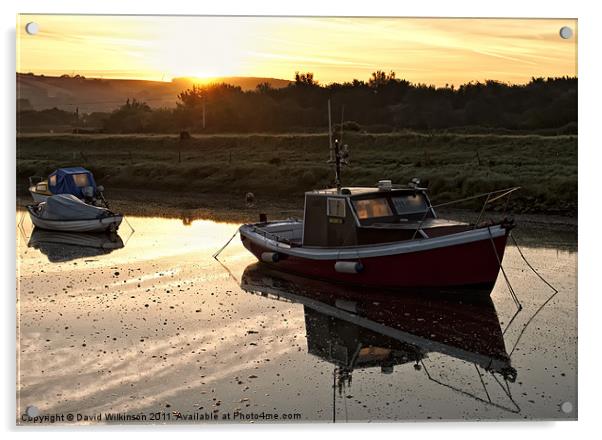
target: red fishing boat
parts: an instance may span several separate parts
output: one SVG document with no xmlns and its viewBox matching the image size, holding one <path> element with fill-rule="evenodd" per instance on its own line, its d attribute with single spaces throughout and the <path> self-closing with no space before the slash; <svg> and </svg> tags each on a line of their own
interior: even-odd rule
<svg viewBox="0 0 602 440">
<path fill-rule="evenodd" d="M 508 235 L 515 223 L 507 220 L 496 223 L 471 224 L 438 219 L 428 200 L 425 189 L 397 189 L 386 191 L 368 188 L 344 188 L 307 192 L 305 200 L 304 220 L 269 221 L 242 225 L 239 229 L 243 245 L 261 261 L 282 270 L 324 279 L 374 287 L 397 288 L 419 288 L 440 287 L 490 289 L 496 281 L 504 254 Z M 421 220 L 423 209 L 428 209 L 427 219 Z"/>
<path fill-rule="evenodd" d="M 444 220 L 439 218 L 425 188 L 421 187 L 419 179 L 414 179 L 405 187 L 394 187 L 389 180 L 380 181 L 377 187 L 343 187 L 340 182 L 340 169 L 347 161 L 347 147 L 342 148 L 336 140 L 331 151 L 335 168 L 335 188 L 305 192 L 304 216 L 302 220 L 293 219 L 245 224 L 239 230 L 243 245 L 261 261 L 284 271 L 327 280 L 365 286 L 396 289 L 441 288 L 489 290 L 494 285 L 500 270 L 509 233 L 514 226 L 513 220 L 480 222 L 487 204 L 506 196 L 518 188 L 512 188 L 480 195 L 486 199 L 478 219 L 473 223 Z"/>
</svg>

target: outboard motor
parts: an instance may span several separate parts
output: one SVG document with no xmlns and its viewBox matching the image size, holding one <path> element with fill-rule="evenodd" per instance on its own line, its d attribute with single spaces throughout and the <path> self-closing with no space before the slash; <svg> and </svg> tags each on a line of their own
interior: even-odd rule
<svg viewBox="0 0 602 440">
<path fill-rule="evenodd" d="M 98 198 L 107 209 L 110 209 L 109 205 L 104 196 L 104 186 L 100 185 L 98 185 L 97 188 L 97 193 L 96 195 Z"/>
</svg>

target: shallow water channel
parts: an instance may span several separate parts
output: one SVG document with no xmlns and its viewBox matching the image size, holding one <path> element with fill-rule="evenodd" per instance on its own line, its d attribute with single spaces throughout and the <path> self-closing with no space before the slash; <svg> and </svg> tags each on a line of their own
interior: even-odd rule
<svg viewBox="0 0 602 440">
<path fill-rule="evenodd" d="M 519 313 L 501 274 L 489 301 L 455 300 L 365 290 L 357 291 L 264 269 L 235 237 L 216 262 L 211 256 L 235 233 L 238 224 L 145 217 L 128 217 L 135 233 L 122 224 L 119 237 L 72 237 L 33 229 L 26 217 L 17 232 L 17 423 L 170 423 L 354 421 L 452 419 L 574 419 L 577 415 L 577 234 L 550 231 L 544 226 L 524 230 L 519 226 L 514 233 L 526 258 L 558 291 L 557 295 L 526 266 L 515 247 L 508 246 L 503 268 L 524 308 Z M 39 414 L 35 420 L 23 414 L 33 405 Z"/>
</svg>

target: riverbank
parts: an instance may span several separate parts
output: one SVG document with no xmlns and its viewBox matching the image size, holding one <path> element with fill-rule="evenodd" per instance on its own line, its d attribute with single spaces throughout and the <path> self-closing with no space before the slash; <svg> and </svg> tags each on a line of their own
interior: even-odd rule
<svg viewBox="0 0 602 440">
<path fill-rule="evenodd" d="M 92 169 L 98 182 L 107 187 L 107 193 L 130 190 L 134 193 L 150 191 L 168 192 L 178 199 L 231 199 L 244 204 L 244 195 L 251 191 L 259 201 L 281 204 L 281 200 L 299 196 L 301 202 L 304 191 L 332 185 L 332 169 L 326 162 L 328 155 L 328 137 L 323 134 L 241 134 L 237 135 L 195 135 L 185 142 L 172 135 L 19 135 L 17 139 L 17 180 L 25 185 L 30 175 L 44 176 L 59 167 L 79 165 Z M 430 189 L 434 203 L 442 203 L 502 188 L 520 186 L 521 190 L 512 195 L 510 208 L 515 213 L 577 216 L 577 135 L 558 136 L 400 132 L 384 134 L 345 133 L 344 143 L 349 144 L 351 153 L 350 165 L 343 170 L 343 183 L 352 186 L 371 186 L 381 179 L 391 179 L 394 183 L 403 184 L 418 176 Z M 477 209 L 482 201 L 477 201 L 462 208 Z"/>
<path fill-rule="evenodd" d="M 303 218 L 303 196 L 279 200 L 258 198 L 252 206 L 247 205 L 244 196 L 235 197 L 197 193 L 175 193 L 167 191 L 114 189 L 106 192 L 111 209 L 127 215 L 181 219 L 185 223 L 200 219 L 207 219 L 216 221 L 241 223 L 258 221 L 260 214 L 266 214 L 269 219 L 279 219 L 291 217 Z M 547 230 L 562 231 L 577 234 L 578 217 L 547 214 L 534 214 L 508 213 L 523 227 L 527 227 L 531 229 L 543 227 Z M 437 212 L 440 217 L 469 222 L 476 221 L 479 211 L 464 209 L 438 209 Z M 17 197 L 17 208 L 23 208 L 32 201 L 28 193 L 21 191 Z M 488 211 L 484 217 L 499 218 L 504 214 Z"/>
</svg>

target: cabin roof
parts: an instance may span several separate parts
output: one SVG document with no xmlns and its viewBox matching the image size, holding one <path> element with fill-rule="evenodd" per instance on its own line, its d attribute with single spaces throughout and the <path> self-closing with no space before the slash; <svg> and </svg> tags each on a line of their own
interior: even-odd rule
<svg viewBox="0 0 602 440">
<path fill-rule="evenodd" d="M 306 192 L 306 195 L 313 195 L 320 196 L 318 195 L 330 196 L 334 195 L 341 196 L 354 196 L 371 194 L 396 193 L 420 191 L 424 191 L 427 189 L 418 187 L 414 188 L 407 187 L 401 188 L 393 188 L 390 190 L 380 190 L 375 187 L 344 187 L 339 191 L 335 188 L 331 188 L 318 190 L 314 190 Z"/>
<path fill-rule="evenodd" d="M 57 173 L 58 175 L 59 173 L 66 174 L 76 174 L 85 173 L 90 174 L 92 173 L 88 170 L 82 167 L 68 167 L 64 168 L 60 168 L 56 170 L 53 174 Z"/>
</svg>

